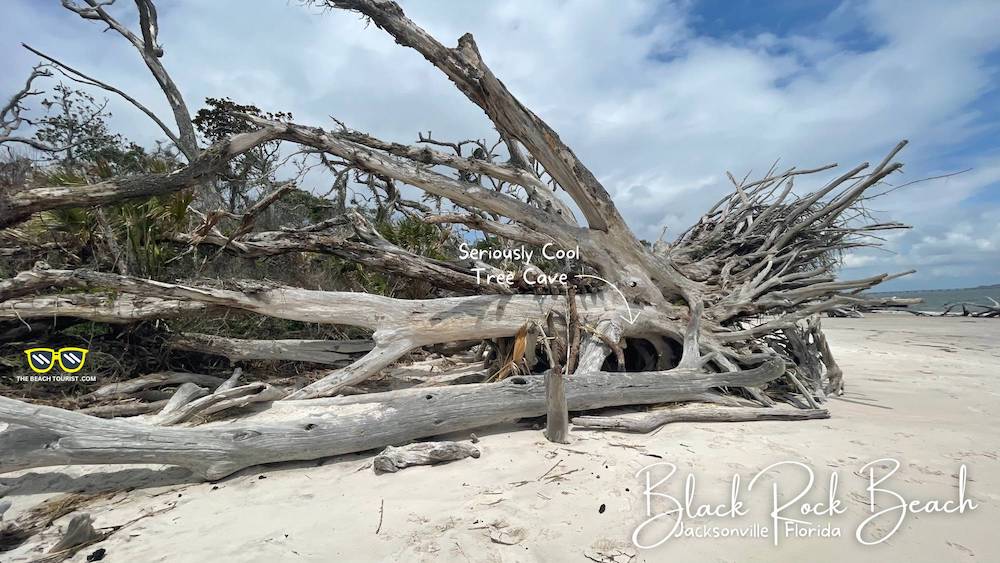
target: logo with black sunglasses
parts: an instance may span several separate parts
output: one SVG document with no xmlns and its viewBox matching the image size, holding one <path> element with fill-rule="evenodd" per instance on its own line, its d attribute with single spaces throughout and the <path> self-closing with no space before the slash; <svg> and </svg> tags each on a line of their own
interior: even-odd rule
<svg viewBox="0 0 1000 563">
<path fill-rule="evenodd" d="M 24 351 L 27 357 L 29 367 L 36 373 L 43 374 L 49 372 L 57 362 L 64 373 L 74 373 L 80 371 L 84 364 L 88 350 L 83 348 L 73 347 L 65 347 L 58 350 L 51 348 L 33 348 Z"/>
</svg>

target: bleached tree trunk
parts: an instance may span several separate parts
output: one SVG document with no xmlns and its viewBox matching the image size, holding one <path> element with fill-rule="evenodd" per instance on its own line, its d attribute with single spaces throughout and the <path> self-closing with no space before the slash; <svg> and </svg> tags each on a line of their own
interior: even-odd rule
<svg viewBox="0 0 1000 563">
<path fill-rule="evenodd" d="M 101 419 L 65 410 L 0 397 L 0 420 L 9 426 L 0 433 L 0 473 L 36 467 L 75 464 L 126 464 L 151 463 L 183 466 L 205 479 L 218 479 L 246 467 L 279 461 L 314 459 L 403 443 L 417 439 L 546 413 L 544 381 L 542 376 L 516 376 L 499 383 L 462 385 L 433 389 L 413 389 L 324 401 L 302 401 L 300 415 L 281 422 L 255 421 L 253 416 L 241 421 L 190 428 L 167 428 L 126 421 Z M 627 404 L 647 404 L 684 400 L 718 386 L 760 385 L 782 374 L 781 361 L 774 360 L 744 372 L 710 374 L 685 369 L 637 374 L 605 373 L 578 373 L 566 381 L 566 396 L 570 410 L 585 410 Z"/>
</svg>

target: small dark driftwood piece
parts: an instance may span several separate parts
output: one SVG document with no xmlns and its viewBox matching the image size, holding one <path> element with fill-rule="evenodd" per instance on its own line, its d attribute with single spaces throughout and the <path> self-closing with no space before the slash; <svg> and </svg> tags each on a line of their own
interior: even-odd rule
<svg viewBox="0 0 1000 563">
<path fill-rule="evenodd" d="M 373 467 L 376 473 L 393 473 L 403 468 L 418 465 L 429 465 L 463 459 L 467 457 L 480 458 L 480 451 L 475 445 L 458 442 L 420 442 L 401 447 L 388 447 L 375 457 L 373 461 Z"/>
</svg>

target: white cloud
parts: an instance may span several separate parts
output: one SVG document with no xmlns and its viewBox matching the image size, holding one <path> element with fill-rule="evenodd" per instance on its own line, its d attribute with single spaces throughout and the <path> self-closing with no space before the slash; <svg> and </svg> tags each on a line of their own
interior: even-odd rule
<svg viewBox="0 0 1000 563">
<path fill-rule="evenodd" d="M 878 259 L 872 255 L 862 255 L 853 253 L 843 256 L 843 265 L 844 269 L 851 269 L 866 266 L 875 263 Z"/>
</svg>

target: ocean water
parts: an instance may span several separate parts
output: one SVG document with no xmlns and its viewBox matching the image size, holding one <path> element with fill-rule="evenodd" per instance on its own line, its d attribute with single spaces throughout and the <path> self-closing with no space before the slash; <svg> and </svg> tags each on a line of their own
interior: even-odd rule
<svg viewBox="0 0 1000 563">
<path fill-rule="evenodd" d="M 885 292 L 866 292 L 866 295 L 881 297 L 920 298 L 924 300 L 922 304 L 908 306 L 909 309 L 925 311 L 943 311 L 948 303 L 965 302 L 987 304 L 991 304 L 987 296 L 1000 301 L 1000 284 L 994 285 L 971 288 Z M 960 312 L 960 307 L 952 312 Z"/>
</svg>

